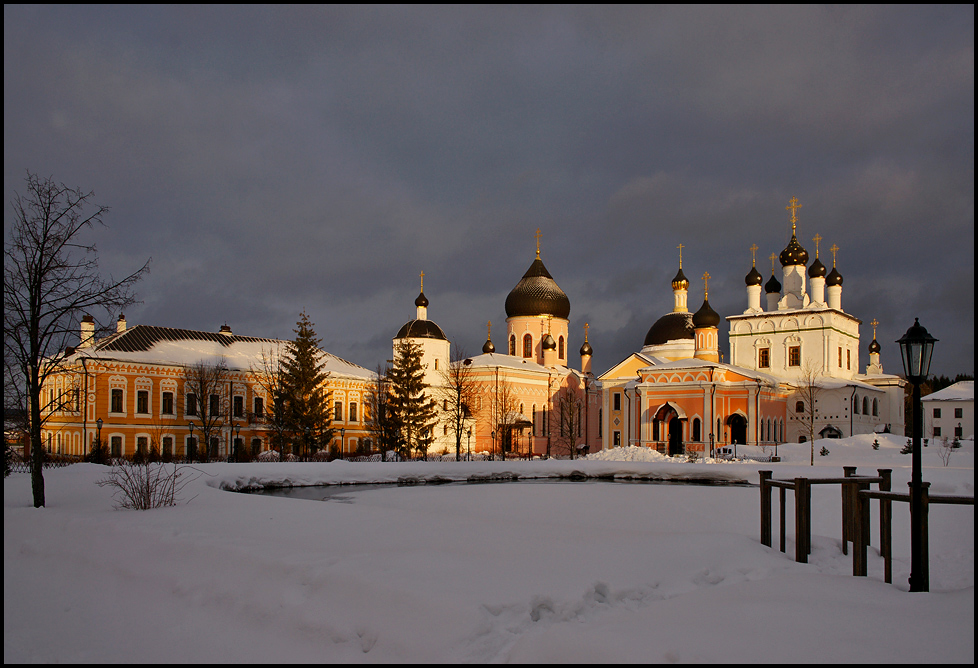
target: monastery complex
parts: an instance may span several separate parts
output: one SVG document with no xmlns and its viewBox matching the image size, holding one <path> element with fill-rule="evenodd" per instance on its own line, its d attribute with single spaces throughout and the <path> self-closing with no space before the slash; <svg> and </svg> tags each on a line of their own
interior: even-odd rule
<svg viewBox="0 0 978 668">
<path fill-rule="evenodd" d="M 880 431 L 904 432 L 904 379 L 882 372 L 875 333 L 867 348 L 870 363 L 860 372 L 860 319 L 843 309 L 843 277 L 836 266 L 834 245 L 831 270 L 820 261 L 817 234 L 814 261 L 797 238 L 797 200 L 790 202 L 792 237 L 779 256 L 780 276 L 774 270 L 766 283 L 754 263 L 745 277 L 745 310 L 727 316 L 729 356 L 719 349 L 720 316 L 709 306 L 709 274 L 702 275 L 703 302 L 694 313 L 688 306 L 691 282 L 683 273 L 681 245 L 678 268 L 671 285 L 674 308 L 654 322 L 633 353 L 597 376 L 591 366 L 592 349 L 586 326 L 583 343 L 573 356 L 569 323 L 571 301 L 541 261 L 538 232 L 536 257 L 506 298 L 505 334 L 497 351 L 490 327 L 480 355 L 453 360 L 450 338 L 428 315 L 429 302 L 423 287 L 415 302 L 416 314 L 392 338 L 393 347 L 406 340 L 421 346 L 428 390 L 442 409 L 428 456 L 455 452 L 455 435 L 449 430 L 440 391 L 450 364 L 466 365 L 475 386 L 462 445 L 464 452 L 510 457 L 573 456 L 626 444 L 651 448 L 667 454 L 707 456 L 734 445 L 765 451 L 779 443 Z M 143 325 L 129 326 L 121 316 L 112 335 L 96 340 L 91 316 L 81 321 L 79 346 L 64 351 L 69 369 L 44 388 L 45 397 L 60 407 L 47 422 L 43 439 L 49 451 L 82 456 L 97 437 L 117 456 L 155 448 L 180 458 L 197 445 L 201 416 L 207 412 L 224 416 L 207 445 L 213 456 L 226 457 L 238 447 L 257 453 L 270 449 L 270 428 L 266 419 L 270 398 L 262 377 L 263 364 L 284 352 L 287 341 L 237 335 L 226 326 L 216 333 Z M 377 373 L 323 351 L 332 405 L 333 449 L 345 457 L 370 449 L 369 410 Z M 198 363 L 216 364 L 222 360 L 229 371 L 209 397 L 197 397 L 188 387 L 189 370 Z"/>
</svg>

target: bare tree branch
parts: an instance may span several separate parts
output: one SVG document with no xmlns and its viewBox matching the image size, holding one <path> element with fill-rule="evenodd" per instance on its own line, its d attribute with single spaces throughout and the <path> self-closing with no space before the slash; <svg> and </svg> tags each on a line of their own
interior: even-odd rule
<svg viewBox="0 0 978 668">
<path fill-rule="evenodd" d="M 71 188 L 28 172 L 26 177 L 27 195 L 15 194 L 12 202 L 13 220 L 4 249 L 4 348 L 5 368 L 25 390 L 14 394 L 23 400 L 22 409 L 27 413 L 32 459 L 32 487 L 35 507 L 44 506 L 43 457 L 41 431 L 50 412 L 41 402 L 41 391 L 46 381 L 65 367 L 64 349 L 76 339 L 80 317 L 90 311 L 119 310 L 135 303 L 133 287 L 148 271 L 149 262 L 120 280 L 103 279 L 99 272 L 96 246 L 83 241 L 82 232 L 101 224 L 109 208 L 91 203 L 94 193 Z"/>
</svg>

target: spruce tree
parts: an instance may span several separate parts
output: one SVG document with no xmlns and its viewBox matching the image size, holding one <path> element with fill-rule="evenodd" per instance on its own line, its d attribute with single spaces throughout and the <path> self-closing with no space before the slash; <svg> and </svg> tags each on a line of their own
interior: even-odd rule
<svg viewBox="0 0 978 668">
<path fill-rule="evenodd" d="M 426 459 L 427 450 L 434 439 L 433 429 L 436 421 L 436 402 L 425 394 L 424 371 L 421 346 L 406 340 L 400 340 L 395 349 L 395 356 L 388 375 L 390 396 L 390 412 L 400 429 L 400 448 L 402 456 L 410 456 L 412 452 Z"/>
<path fill-rule="evenodd" d="M 331 427 L 332 415 L 330 411 L 330 393 L 326 387 L 328 373 L 324 370 L 325 360 L 320 347 L 321 340 L 317 338 L 311 322 L 306 314 L 302 312 L 295 328 L 295 339 L 289 342 L 282 360 L 282 384 L 286 415 L 293 442 L 300 457 L 310 454 L 314 445 L 327 443 L 332 439 L 334 431 Z"/>
</svg>

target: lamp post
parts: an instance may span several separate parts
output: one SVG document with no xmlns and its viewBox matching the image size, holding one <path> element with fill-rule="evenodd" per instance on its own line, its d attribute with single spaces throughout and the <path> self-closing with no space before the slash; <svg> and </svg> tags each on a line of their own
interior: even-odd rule
<svg viewBox="0 0 978 668">
<path fill-rule="evenodd" d="M 467 460 L 470 461 L 471 459 L 471 439 L 472 431 L 470 426 L 467 431 L 467 453 L 468 451 Z"/>
<path fill-rule="evenodd" d="M 495 430 L 491 430 L 492 448 L 492 454 L 491 456 L 494 461 L 495 457 Z"/>
<path fill-rule="evenodd" d="M 239 461 L 239 448 L 238 444 L 241 427 L 240 423 L 234 423 L 234 434 L 233 447 L 234 461 L 237 462 Z"/>
<path fill-rule="evenodd" d="M 191 452 L 189 453 L 191 462 L 196 456 L 196 449 L 195 442 L 193 437 L 194 425 L 193 421 L 190 421 L 188 426 L 189 430 L 189 435 Z"/>
<path fill-rule="evenodd" d="M 900 346 L 901 356 L 906 378 L 913 385 L 912 402 L 912 478 L 910 484 L 911 538 L 911 571 L 909 582 L 911 592 L 929 592 L 929 576 L 925 553 L 926 549 L 924 532 L 925 520 L 923 514 L 921 468 L 921 441 L 923 429 L 921 404 L 920 385 L 928 376 L 931 357 L 936 339 L 929 335 L 925 328 L 919 324 L 919 319 L 915 318 L 915 322 L 897 342 Z"/>
<path fill-rule="evenodd" d="M 102 458 L 103 453 L 100 435 L 103 424 L 102 418 L 98 418 L 96 422 L 97 427 L 96 446 L 95 459 L 95 463 L 101 464 L 103 463 Z"/>
<path fill-rule="evenodd" d="M 346 431 L 345 427 L 341 427 L 340 431 L 341 435 L 340 450 L 341 457 L 342 459 L 345 447 L 345 431 Z"/>
</svg>

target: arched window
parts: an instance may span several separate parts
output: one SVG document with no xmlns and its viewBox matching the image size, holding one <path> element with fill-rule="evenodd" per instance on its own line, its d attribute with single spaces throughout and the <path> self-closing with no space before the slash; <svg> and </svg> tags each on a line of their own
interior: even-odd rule
<svg viewBox="0 0 978 668">
<path fill-rule="evenodd" d="M 859 399 L 858 395 L 854 395 L 853 398 L 853 403 L 852 410 L 854 414 L 859 414 L 860 410 L 859 409 Z"/>
<path fill-rule="evenodd" d="M 558 340 L 558 359 L 564 359 L 564 337 L 560 336 Z"/>
<path fill-rule="evenodd" d="M 795 412 L 798 413 L 803 413 L 805 409 L 803 401 L 797 401 L 795 407 Z"/>
<path fill-rule="evenodd" d="M 692 437 L 692 441 L 696 442 L 701 441 L 701 422 L 699 418 L 695 418 L 693 421 Z"/>
<path fill-rule="evenodd" d="M 511 335 L 510 337 L 509 350 L 509 354 L 515 356 L 516 354 L 516 339 L 515 335 Z"/>
<path fill-rule="evenodd" d="M 531 358 L 533 355 L 533 345 L 532 336 L 528 333 L 523 336 L 523 358 Z"/>
<path fill-rule="evenodd" d="M 869 401 L 868 397 L 863 397 L 862 406 L 862 412 L 865 416 L 870 414 Z"/>
<path fill-rule="evenodd" d="M 533 424 L 532 429 L 532 436 L 538 436 L 537 427 L 537 408 L 535 404 L 532 407 L 532 420 Z"/>
<path fill-rule="evenodd" d="M 873 416 L 877 416 L 879 415 L 878 408 L 878 399 L 874 397 L 873 403 L 873 407 L 872 412 Z"/>
</svg>

